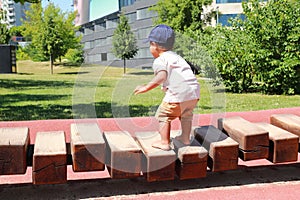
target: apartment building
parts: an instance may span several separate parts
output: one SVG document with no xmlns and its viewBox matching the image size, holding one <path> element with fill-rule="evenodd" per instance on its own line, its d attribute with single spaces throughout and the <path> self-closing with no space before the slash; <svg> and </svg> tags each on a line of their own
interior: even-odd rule
<svg viewBox="0 0 300 200">
<path fill-rule="evenodd" d="M 30 9 L 30 3 L 26 2 L 22 5 L 21 3 L 16 3 L 12 0 L 0 0 L 0 8 L 2 15 L 2 23 L 6 24 L 9 27 L 7 28 L 11 28 L 13 26 L 18 26 L 22 25 L 22 19 L 25 19 L 25 11 Z"/>
<path fill-rule="evenodd" d="M 112 54 L 112 39 L 113 33 L 118 24 L 119 13 L 122 11 L 128 19 L 132 30 L 136 37 L 139 50 L 137 55 L 134 58 L 127 61 L 127 67 L 136 67 L 138 68 L 151 66 L 153 59 L 149 49 L 149 44 L 142 43 L 146 39 L 153 26 L 153 21 L 157 15 L 154 11 L 150 11 L 149 8 L 157 3 L 159 0 L 118 0 L 119 6 L 119 10 L 108 15 L 102 17 L 81 25 L 80 29 L 78 33 L 82 35 L 82 42 L 84 46 L 85 63 L 115 66 L 122 66 L 123 62 Z M 228 19 L 235 16 L 240 15 L 243 17 L 242 12 L 243 14 L 241 2 L 245 0 L 214 0 L 211 6 L 204 8 L 204 11 L 214 10 L 219 12 L 217 16 L 211 23 L 213 27 L 218 23 L 224 25 L 228 25 Z"/>
</svg>

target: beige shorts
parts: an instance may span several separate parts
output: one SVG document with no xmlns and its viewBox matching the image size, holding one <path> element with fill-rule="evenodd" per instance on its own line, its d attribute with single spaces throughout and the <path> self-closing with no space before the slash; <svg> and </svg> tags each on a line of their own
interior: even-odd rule
<svg viewBox="0 0 300 200">
<path fill-rule="evenodd" d="M 161 122 L 169 122 L 177 118 L 178 118 L 183 121 L 192 121 L 193 117 L 193 111 L 197 104 L 198 100 L 197 98 L 196 100 L 192 100 L 179 103 L 172 103 L 162 102 L 159 107 L 156 113 L 155 117 Z"/>
</svg>

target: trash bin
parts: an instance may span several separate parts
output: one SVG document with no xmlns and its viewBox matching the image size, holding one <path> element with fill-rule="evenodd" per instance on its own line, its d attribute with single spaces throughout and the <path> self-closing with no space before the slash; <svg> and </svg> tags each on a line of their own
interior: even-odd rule
<svg viewBox="0 0 300 200">
<path fill-rule="evenodd" d="M 0 48 L 0 73 L 15 73 L 17 72 L 16 57 L 16 46 L 12 45 L 2 45 L 1 43 Z"/>
</svg>

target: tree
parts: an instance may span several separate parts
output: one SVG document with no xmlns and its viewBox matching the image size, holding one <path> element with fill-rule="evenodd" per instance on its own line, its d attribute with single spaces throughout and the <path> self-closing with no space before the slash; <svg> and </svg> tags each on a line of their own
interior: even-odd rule
<svg viewBox="0 0 300 200">
<path fill-rule="evenodd" d="M 2 23 L 2 20 L 1 20 L 3 16 L 3 14 L 1 10 L 0 11 L 0 44 L 8 44 L 9 40 L 10 40 L 10 36 L 9 29 L 8 29 L 6 24 Z"/>
<path fill-rule="evenodd" d="M 252 41 L 259 45 L 260 52 L 256 55 L 258 60 L 260 60 L 259 67 L 260 76 L 264 92 L 268 93 L 285 94 L 292 94 L 300 92 L 299 86 L 300 72 L 300 58 L 299 54 L 300 50 L 300 2 L 292 0 L 269 0 L 266 4 L 262 4 L 259 0 L 252 0 L 248 3 L 243 3 L 244 12 L 247 20 L 245 21 L 244 28 L 245 32 L 252 38 Z"/>
<path fill-rule="evenodd" d="M 198 30 L 203 28 L 204 22 L 203 20 L 210 21 L 211 15 L 213 13 L 209 12 L 206 16 L 203 12 L 203 7 L 211 4 L 213 0 L 159 0 L 155 6 L 152 9 L 158 13 L 158 18 L 155 24 L 166 24 L 170 26 L 175 30 L 180 32 L 184 32 L 188 29 L 192 31 Z"/>
<path fill-rule="evenodd" d="M 31 11 L 25 12 L 28 19 L 25 23 L 26 30 L 25 30 L 24 34 L 31 37 L 32 41 L 31 47 L 42 56 L 50 58 L 50 62 L 51 74 L 53 74 L 53 67 L 54 61 L 67 53 L 68 49 L 78 47 L 80 42 L 80 38 L 75 36 L 75 32 L 77 28 L 74 26 L 73 22 L 75 18 L 75 13 L 63 13 L 57 6 L 56 8 L 52 2 L 44 9 L 42 8 L 40 3 L 36 4 L 31 4 Z"/>
<path fill-rule="evenodd" d="M 120 14 L 120 20 L 118 25 L 114 32 L 113 37 L 113 52 L 115 56 L 123 60 L 124 62 L 124 66 L 123 64 L 124 70 L 124 75 L 126 72 L 126 59 L 129 59 L 134 57 L 137 53 L 138 49 L 136 43 L 136 39 L 134 34 L 131 30 L 128 20 L 124 14 Z"/>
</svg>

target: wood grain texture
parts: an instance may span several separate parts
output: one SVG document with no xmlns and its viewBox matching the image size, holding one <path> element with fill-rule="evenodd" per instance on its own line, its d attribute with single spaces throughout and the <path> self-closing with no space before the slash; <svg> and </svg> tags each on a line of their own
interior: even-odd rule
<svg viewBox="0 0 300 200">
<path fill-rule="evenodd" d="M 15 128 L 0 128 L 0 175 L 25 174 L 27 167 L 27 149 L 30 142 L 29 129 L 26 127 L 17 127 Z"/>
<path fill-rule="evenodd" d="M 114 131 L 112 132 L 104 132 L 104 136 L 107 144 L 107 156 L 106 162 L 108 170 L 112 178 L 118 179 L 125 178 L 133 178 L 141 176 L 142 166 L 142 150 L 136 142 L 127 131 Z"/>
<path fill-rule="evenodd" d="M 79 123 L 75 124 L 71 124 L 71 150 L 73 165 L 73 169 L 75 172 L 94 171 L 103 171 L 105 168 L 105 159 L 106 151 L 105 147 L 106 145 L 103 136 L 103 134 L 96 123 Z"/>
<path fill-rule="evenodd" d="M 169 180 L 173 180 L 175 175 L 175 167 L 176 155 L 174 151 L 172 150 L 166 151 L 155 148 L 154 149 L 151 145 L 152 143 L 158 140 L 160 140 L 160 136 L 158 132 L 136 132 L 135 136 L 141 147 L 143 152 L 143 174 L 145 174 L 145 176 L 148 182 L 159 181 Z"/>
<path fill-rule="evenodd" d="M 239 151 L 241 159 L 245 160 L 245 161 L 249 160 L 260 159 L 268 158 L 269 146 L 269 139 L 268 132 L 255 124 L 248 121 L 241 117 L 237 116 L 234 117 L 219 119 L 218 124 L 220 130 L 224 130 L 231 138 L 239 143 L 239 147 L 240 151 Z"/>
<path fill-rule="evenodd" d="M 215 127 L 211 125 L 207 126 L 197 127 L 194 131 L 195 138 L 199 141 L 202 146 L 205 147 L 209 154 L 208 163 L 209 168 L 214 172 L 220 171 L 231 170 L 236 169 L 238 164 L 238 143 L 229 137 L 224 133 Z"/>
<path fill-rule="evenodd" d="M 274 163 L 290 162 L 297 161 L 298 157 L 299 140 L 298 136 L 278 127 L 275 126 L 271 124 L 265 123 L 255 123 L 259 126 L 269 132 L 270 146 L 269 151 L 269 155 L 268 160 L 269 160 Z"/>
<path fill-rule="evenodd" d="M 67 183 L 67 154 L 66 149 L 65 136 L 63 131 L 55 131 L 51 132 L 37 132 L 36 137 L 33 158 L 32 174 L 33 184 L 50 184 Z"/>
</svg>

